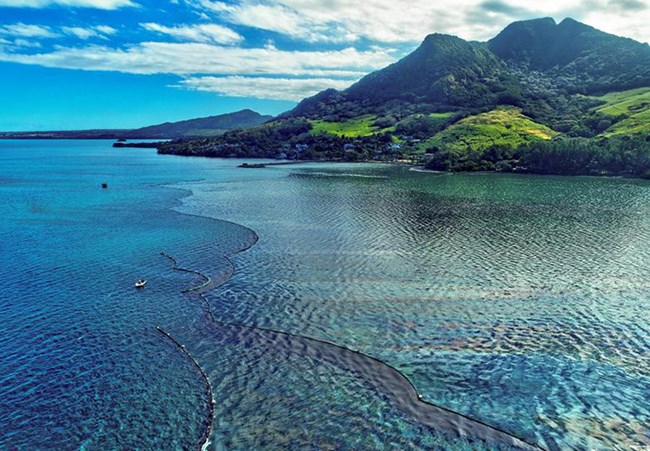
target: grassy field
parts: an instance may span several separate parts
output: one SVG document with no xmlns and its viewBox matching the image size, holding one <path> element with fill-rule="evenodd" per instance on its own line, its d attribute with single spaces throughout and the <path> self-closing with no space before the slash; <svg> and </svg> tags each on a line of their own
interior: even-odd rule
<svg viewBox="0 0 650 451">
<path fill-rule="evenodd" d="M 342 122 L 329 122 L 322 120 L 310 120 L 312 127 L 311 133 L 315 135 L 323 133 L 327 133 L 339 136 L 343 136 L 351 138 L 369 136 L 377 133 L 394 132 L 396 127 L 380 128 L 375 126 L 374 122 L 379 118 L 375 115 L 364 115 Z M 432 118 L 443 120 L 447 119 L 456 113 L 450 112 L 445 112 L 441 113 L 431 113 L 427 115 Z M 399 138 L 393 137 L 395 142 L 399 142 Z M 411 117 L 424 115 L 419 114 Z"/>
<path fill-rule="evenodd" d="M 388 131 L 391 129 L 381 129 L 373 125 L 377 118 L 377 115 L 365 115 L 343 122 L 328 122 L 321 120 L 311 120 L 312 128 L 312 134 L 316 134 L 327 133 L 339 136 L 353 137 L 369 136 L 381 131 Z"/>
<path fill-rule="evenodd" d="M 557 135 L 555 131 L 523 115 L 519 109 L 512 107 L 502 107 L 488 112 L 467 117 L 447 128 L 419 145 L 419 150 L 424 151 L 434 147 L 454 151 L 463 151 L 467 150 L 482 151 L 493 146 L 504 145 L 515 147 L 537 139 L 543 139 L 547 140 Z"/>
<path fill-rule="evenodd" d="M 454 112 L 445 112 L 441 113 L 431 113 L 427 115 L 430 117 L 436 119 L 447 119 L 451 117 L 451 116 L 455 114 Z"/>
<path fill-rule="evenodd" d="M 650 133 L 650 88 L 641 88 L 627 91 L 610 93 L 598 98 L 607 103 L 596 108 L 596 111 L 606 115 L 615 117 L 624 116 L 624 119 L 618 122 L 604 132 L 604 136 L 609 136 L 627 134 Z"/>
</svg>

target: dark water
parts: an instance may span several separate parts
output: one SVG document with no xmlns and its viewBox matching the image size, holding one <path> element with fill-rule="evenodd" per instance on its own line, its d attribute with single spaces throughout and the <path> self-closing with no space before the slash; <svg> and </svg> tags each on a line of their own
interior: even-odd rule
<svg viewBox="0 0 650 451">
<path fill-rule="evenodd" d="M 112 150 L 106 142 L 0 142 L 0 319 L 0 448 L 106 449 L 111 448 L 178 449 L 200 447 L 210 409 L 205 382 L 188 357 L 155 329 L 160 325 L 182 343 L 209 376 L 214 404 L 210 449 L 465 449 L 507 447 L 507 436 L 419 402 L 412 387 L 398 372 L 364 355 L 380 358 L 407 376 L 424 399 L 549 449 L 643 449 L 650 446 L 650 182 L 587 178 L 552 178 L 494 175 L 437 175 L 378 165 L 301 165 L 252 170 L 236 169 L 238 162 L 158 156 L 148 150 Z M 180 265 L 211 276 L 213 284 L 192 294 L 182 290 L 204 283 L 200 275 L 175 271 L 161 250 L 173 255 Z M 316 338 L 362 352 L 355 353 L 303 337 Z M 132 285 L 141 276 L 150 282 L 138 293 Z M 226 256 L 255 244 L 250 250 L 232 256 L 234 268 Z M 101 181 L 109 182 L 109 190 L 98 189 Z"/>
</svg>

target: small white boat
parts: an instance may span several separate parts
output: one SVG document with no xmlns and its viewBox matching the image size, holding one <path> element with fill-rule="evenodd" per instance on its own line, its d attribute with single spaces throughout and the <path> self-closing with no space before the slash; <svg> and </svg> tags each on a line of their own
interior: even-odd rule
<svg viewBox="0 0 650 451">
<path fill-rule="evenodd" d="M 145 286 L 146 282 L 146 280 L 142 279 L 138 279 L 140 280 L 136 281 L 135 286 L 137 288 L 141 288 Z"/>
</svg>

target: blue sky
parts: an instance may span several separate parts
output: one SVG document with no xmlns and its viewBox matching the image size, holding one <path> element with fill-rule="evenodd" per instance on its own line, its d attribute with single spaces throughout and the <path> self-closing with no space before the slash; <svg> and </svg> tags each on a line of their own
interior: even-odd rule
<svg viewBox="0 0 650 451">
<path fill-rule="evenodd" d="M 650 0 L 553 0 L 541 1 L 487 0 L 416 0 L 406 1 L 368 0 L 357 2 L 347 0 L 89 0 L 0 0 L 0 98 L 3 104 L 0 114 L 0 131 L 136 127 L 251 108 L 265 114 L 277 114 L 291 108 L 299 100 L 329 87 L 343 89 L 371 70 L 384 67 L 414 49 L 427 34 L 434 32 L 455 34 L 466 39 L 486 40 L 514 20 L 550 16 L 559 20 L 569 16 L 609 32 L 649 42 Z"/>
</svg>

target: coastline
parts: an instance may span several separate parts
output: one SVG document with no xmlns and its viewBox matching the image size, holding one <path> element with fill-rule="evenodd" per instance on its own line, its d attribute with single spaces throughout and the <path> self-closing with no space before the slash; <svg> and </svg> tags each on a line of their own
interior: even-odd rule
<svg viewBox="0 0 650 451">
<path fill-rule="evenodd" d="M 170 155 L 188 157 L 219 158 L 224 159 L 248 159 L 252 160 L 261 159 L 267 160 L 271 158 L 282 160 L 276 163 L 250 164 L 244 168 L 262 169 L 266 166 L 285 165 L 305 163 L 366 163 L 389 164 L 412 166 L 414 171 L 441 174 L 453 174 L 458 173 L 462 174 L 479 173 L 512 174 L 563 176 L 572 177 L 578 176 L 611 177 L 650 180 L 650 171 L 639 175 L 628 172 L 593 171 L 575 172 L 560 172 L 535 170 L 524 167 L 517 166 L 509 170 L 487 170 L 483 169 L 471 170 L 442 170 L 428 167 L 428 161 L 424 155 L 418 155 L 414 158 L 389 158 L 385 157 L 380 159 L 350 159 L 342 157 L 330 158 L 312 158 L 285 160 L 276 155 L 271 157 L 263 155 L 226 155 L 216 154 L 211 151 L 188 152 L 174 148 L 168 148 L 162 147 L 170 142 L 155 146 L 143 145 L 117 146 L 113 147 L 156 147 L 158 155 Z"/>
<path fill-rule="evenodd" d="M 320 159 L 318 160 L 311 159 L 307 160 L 296 160 L 266 163 L 259 164 L 253 163 L 246 166 L 240 165 L 241 168 L 250 169 L 263 169 L 269 166 L 280 166 L 317 163 L 336 164 L 341 163 L 348 164 L 352 163 L 365 164 L 380 164 L 409 166 L 411 171 L 416 172 L 427 173 L 439 175 L 445 174 L 449 175 L 458 174 L 501 174 L 545 176 L 576 177 L 614 178 L 644 180 L 650 180 L 650 175 L 616 174 L 603 173 L 585 174 L 580 173 L 576 174 L 554 173 L 541 172 L 522 170 L 510 171 L 488 170 L 466 171 L 442 171 L 428 168 L 420 162 L 409 161 L 400 159 L 392 160 L 356 160 L 350 161 L 342 159 Z M 157 153 L 161 155 L 171 155 L 184 157 L 215 158 L 227 160 L 236 159 L 240 160 L 243 158 L 237 157 L 227 157 L 204 155 L 189 155 L 180 153 L 176 154 L 172 153 Z M 260 157 L 245 157 L 246 160 L 265 160 L 268 158 Z M 125 147 L 153 147 L 151 146 L 122 146 Z"/>
<path fill-rule="evenodd" d="M 615 173 L 617 172 L 600 171 L 572 173 L 559 172 L 537 171 L 519 167 L 509 170 L 451 170 L 445 171 L 437 169 L 428 168 L 425 160 L 421 158 L 348 159 L 341 157 L 340 158 L 300 159 L 285 160 L 258 164 L 258 162 L 240 166 L 247 169 L 261 169 L 265 167 L 309 163 L 364 163 L 402 165 L 411 166 L 414 172 L 437 174 L 465 174 L 480 173 L 503 174 L 517 174 L 547 176 L 617 178 L 629 179 L 650 180 L 650 173 L 637 175 L 627 172 Z M 116 149 L 129 148 L 156 149 L 158 155 L 169 155 L 185 157 L 195 157 L 224 159 L 269 160 L 269 156 L 259 155 L 234 156 L 222 155 L 216 155 L 210 152 L 190 152 L 171 150 L 161 150 L 162 146 L 171 142 L 151 137 L 151 141 L 113 142 L 112 147 Z M 41 140 L 53 140 L 57 141 L 72 140 L 90 140 L 95 141 L 108 140 L 113 141 L 118 138 L 111 136 L 80 136 L 82 137 L 36 135 L 32 136 L 16 136 L 0 133 L 0 140 L 36 141 Z"/>
</svg>

